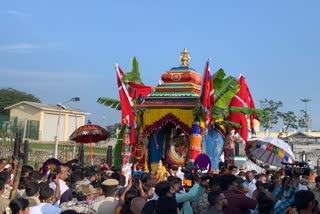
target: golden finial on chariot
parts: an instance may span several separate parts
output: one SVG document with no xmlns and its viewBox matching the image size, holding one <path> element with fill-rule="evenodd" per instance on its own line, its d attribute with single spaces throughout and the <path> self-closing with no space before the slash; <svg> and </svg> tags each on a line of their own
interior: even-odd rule
<svg viewBox="0 0 320 214">
<path fill-rule="evenodd" d="M 185 47 L 181 53 L 180 57 L 181 65 L 179 66 L 184 67 L 189 67 L 189 63 L 188 62 L 190 61 L 190 57 L 188 52 L 186 48 Z"/>
</svg>

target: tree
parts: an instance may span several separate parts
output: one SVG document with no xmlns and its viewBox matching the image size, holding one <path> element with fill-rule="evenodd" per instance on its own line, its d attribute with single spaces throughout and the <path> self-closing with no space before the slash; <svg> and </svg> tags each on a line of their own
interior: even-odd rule
<svg viewBox="0 0 320 214">
<path fill-rule="evenodd" d="M 280 119 L 281 119 L 283 123 L 283 127 L 282 132 L 286 133 L 287 132 L 289 128 L 296 129 L 298 128 L 298 123 L 297 125 L 298 120 L 297 116 L 291 111 L 289 111 L 285 113 L 281 112 L 278 112 L 278 115 Z"/>
<path fill-rule="evenodd" d="M 308 118 L 307 112 L 305 110 L 301 110 L 299 111 L 303 114 L 299 117 L 297 116 L 296 115 L 293 111 L 283 112 L 278 111 L 278 109 L 284 105 L 281 101 L 275 101 L 266 99 L 261 101 L 260 100 L 260 104 L 263 111 L 264 109 L 264 113 L 259 116 L 260 121 L 260 125 L 264 128 L 264 132 L 265 131 L 272 129 L 274 125 L 278 124 L 279 120 L 282 122 L 283 127 L 281 131 L 280 135 L 287 132 L 290 128 L 292 129 L 305 128 L 307 127 L 307 123 L 306 118 Z"/>
<path fill-rule="evenodd" d="M 306 110 L 300 110 L 300 112 L 302 115 L 302 116 L 298 118 L 298 126 L 301 128 L 308 128 L 308 124 L 309 116 Z"/>
<path fill-rule="evenodd" d="M 11 88 L 2 88 L 4 89 L 0 89 L 0 115 L 9 116 L 9 111 L 4 109 L 4 108 L 22 101 L 27 101 L 41 103 L 41 100 L 34 96 L 34 95 L 26 93 L 26 92 L 19 91 L 15 89 Z"/>
<path fill-rule="evenodd" d="M 273 128 L 273 126 L 277 124 L 279 119 L 278 108 L 282 107 L 283 105 L 284 104 L 280 101 L 275 101 L 266 99 L 258 101 L 260 102 L 261 109 L 265 112 L 259 116 L 260 125 L 264 128 L 264 132 Z"/>
</svg>

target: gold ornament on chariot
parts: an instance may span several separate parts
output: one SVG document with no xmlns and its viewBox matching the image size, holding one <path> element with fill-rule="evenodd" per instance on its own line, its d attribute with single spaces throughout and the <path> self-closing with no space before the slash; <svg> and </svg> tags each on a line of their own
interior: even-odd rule
<svg viewBox="0 0 320 214">
<path fill-rule="evenodd" d="M 180 81 L 181 79 L 181 74 L 179 73 L 173 73 L 175 74 L 171 74 L 171 80 L 174 81 Z"/>
<path fill-rule="evenodd" d="M 196 83 L 200 83 L 201 82 L 201 78 L 202 77 L 198 76 L 196 78 Z"/>
</svg>

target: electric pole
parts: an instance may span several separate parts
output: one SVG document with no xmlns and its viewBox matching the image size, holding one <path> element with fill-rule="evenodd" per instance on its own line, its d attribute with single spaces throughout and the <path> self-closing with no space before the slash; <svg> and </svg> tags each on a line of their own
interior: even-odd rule
<svg viewBox="0 0 320 214">
<path fill-rule="evenodd" d="M 304 98 L 300 99 L 300 100 L 305 103 L 305 110 L 306 116 L 305 114 L 305 119 L 307 126 L 306 128 L 306 132 L 310 132 L 311 129 L 310 124 L 310 120 L 309 115 L 307 111 L 307 103 L 312 101 L 312 100 L 307 98 Z"/>
</svg>

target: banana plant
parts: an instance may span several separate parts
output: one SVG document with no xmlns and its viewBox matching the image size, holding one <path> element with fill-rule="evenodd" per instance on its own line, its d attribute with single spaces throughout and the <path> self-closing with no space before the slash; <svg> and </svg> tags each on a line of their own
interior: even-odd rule
<svg viewBox="0 0 320 214">
<path fill-rule="evenodd" d="M 122 79 L 125 83 L 130 82 L 138 83 L 139 84 L 143 84 L 142 80 L 141 80 L 139 68 L 139 64 L 136 58 L 134 57 L 131 61 L 131 72 L 127 72 L 123 78 Z M 124 130 L 125 126 L 122 126 L 121 130 L 118 135 L 117 138 L 117 142 L 115 146 L 114 153 L 114 164 L 116 168 L 120 168 L 121 164 L 121 153 L 122 145 Z M 117 110 L 121 111 L 121 104 L 119 100 L 113 98 L 105 97 L 99 97 L 97 101 L 99 103 Z M 138 102 L 136 99 L 131 100 L 134 104 Z M 136 115 L 141 115 L 141 112 L 137 112 Z M 134 106 L 134 111 L 136 111 L 135 108 Z"/>
<path fill-rule="evenodd" d="M 235 77 L 230 76 L 225 78 L 226 75 L 223 69 L 219 69 L 212 77 L 213 80 L 215 101 L 214 106 L 211 107 L 210 111 L 212 118 L 217 119 L 215 123 L 226 127 L 241 128 L 240 124 L 224 119 L 229 116 L 231 112 L 239 112 L 245 114 L 262 114 L 263 110 L 247 108 L 245 107 L 230 107 L 228 106 L 232 98 L 236 95 L 240 88 L 238 81 Z M 193 114 L 198 116 L 200 120 L 205 121 L 205 109 L 200 102 L 194 110 Z"/>
<path fill-rule="evenodd" d="M 114 152 L 114 166 L 116 169 L 120 169 L 121 167 L 121 154 L 122 150 L 123 136 L 125 128 L 125 126 L 122 126 L 119 133 L 117 137 L 117 141 L 115 145 Z"/>
<path fill-rule="evenodd" d="M 131 67 L 132 67 L 130 72 L 125 73 L 124 78 L 123 76 L 122 81 L 127 82 L 132 82 L 143 85 L 143 83 L 141 79 L 139 68 L 139 64 L 135 56 L 131 60 Z M 98 98 L 97 102 L 104 105 L 120 111 L 121 109 L 121 104 L 119 100 L 113 98 L 105 97 L 102 97 Z M 135 103 L 138 101 L 134 99 L 133 98 L 133 103 Z"/>
<path fill-rule="evenodd" d="M 119 100 L 112 98 L 105 97 L 102 97 L 98 98 L 97 102 L 104 105 L 120 111 L 121 109 L 121 104 Z"/>
<path fill-rule="evenodd" d="M 144 85 L 141 79 L 139 68 L 139 64 L 135 56 L 131 60 L 131 65 L 132 67 L 131 72 L 127 72 L 123 78 L 122 77 L 122 81 L 127 82 L 133 82 L 139 84 Z"/>
</svg>

